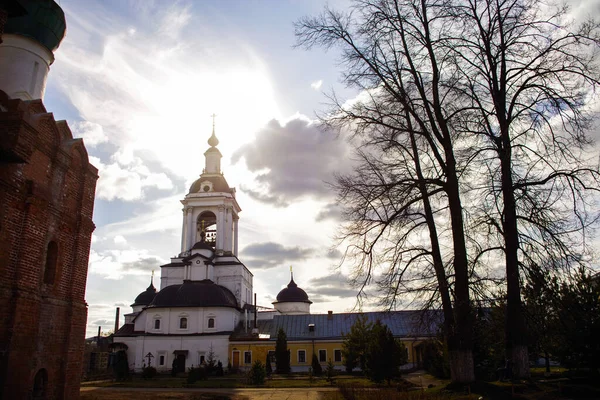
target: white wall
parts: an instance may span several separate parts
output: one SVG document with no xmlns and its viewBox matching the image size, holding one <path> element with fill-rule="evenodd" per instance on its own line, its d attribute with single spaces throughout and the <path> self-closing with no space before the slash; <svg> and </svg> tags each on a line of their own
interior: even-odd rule
<svg viewBox="0 0 600 400">
<path fill-rule="evenodd" d="M 143 331 L 156 334 L 176 334 L 211 333 L 222 331 L 233 331 L 239 318 L 239 313 L 236 309 L 230 308 L 218 307 L 194 308 L 179 307 L 177 308 L 147 308 L 142 313 L 145 317 L 143 322 L 141 318 L 136 319 L 135 330 Z M 180 320 L 182 317 L 187 318 L 187 329 L 180 329 Z M 215 328 L 208 328 L 208 322 L 209 318 L 214 318 L 215 322 Z M 154 329 L 156 319 L 161 320 L 159 329 Z"/>
<path fill-rule="evenodd" d="M 187 350 L 188 352 L 186 359 L 186 370 L 192 366 L 199 366 L 200 355 L 207 357 L 211 347 L 215 355 L 215 359 L 221 361 L 225 368 L 228 362 L 228 347 L 229 339 L 228 335 L 216 335 L 214 336 L 160 336 L 156 337 L 148 336 L 142 336 L 134 338 L 123 338 L 120 340 L 128 345 L 127 353 L 130 367 L 138 371 L 142 369 L 145 361 L 147 365 L 147 358 L 143 358 L 150 352 L 153 356 L 151 364 L 160 371 L 166 371 L 171 369 L 173 361 L 176 357 L 173 351 L 180 350 Z M 159 365 L 160 355 L 165 355 L 165 365 Z"/>
<path fill-rule="evenodd" d="M 2 37 L 3 42 L 0 46 L 0 89 L 4 91 L 12 98 L 19 98 L 23 100 L 39 99 L 43 99 L 49 67 L 54 60 L 54 55 L 45 47 L 35 40 L 18 35 L 12 34 L 4 34 Z"/>
</svg>

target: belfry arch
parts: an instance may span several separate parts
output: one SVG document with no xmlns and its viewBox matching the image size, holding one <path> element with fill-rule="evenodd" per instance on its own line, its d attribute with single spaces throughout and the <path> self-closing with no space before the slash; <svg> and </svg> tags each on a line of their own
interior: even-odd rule
<svg viewBox="0 0 600 400">
<path fill-rule="evenodd" d="M 203 241 L 215 248 L 217 240 L 217 218 L 215 214 L 211 211 L 204 211 L 197 217 L 196 226 L 196 242 Z"/>
</svg>

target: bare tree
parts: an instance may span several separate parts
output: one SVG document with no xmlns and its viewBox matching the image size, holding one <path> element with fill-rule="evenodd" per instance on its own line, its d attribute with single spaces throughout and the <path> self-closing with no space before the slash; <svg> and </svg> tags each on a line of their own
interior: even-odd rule
<svg viewBox="0 0 600 400">
<path fill-rule="evenodd" d="M 425 2 L 359 1 L 351 14 L 338 13 L 328 9 L 320 17 L 303 19 L 295 26 L 299 45 L 308 48 L 317 45 L 327 47 L 341 45 L 346 66 L 343 78 L 348 85 L 371 91 L 371 99 L 350 108 L 340 105 L 324 122 L 330 125 L 340 124 L 367 138 L 365 146 L 378 146 L 383 153 L 397 157 L 396 165 L 379 163 L 365 151 L 361 155 L 364 169 L 350 179 L 340 179 L 340 194 L 345 203 L 350 205 L 354 223 L 347 232 L 347 237 L 356 239 L 354 248 L 362 257 L 359 264 L 366 269 L 364 284 L 372 280 L 374 258 L 376 245 L 392 241 L 393 246 L 384 246 L 384 255 L 390 270 L 384 275 L 383 286 L 391 289 L 388 299 L 400 294 L 401 287 L 422 291 L 428 287 L 427 283 L 412 287 L 405 284 L 411 275 L 408 269 L 418 267 L 426 271 L 432 267 L 437 284 L 429 288 L 441 295 L 453 382 L 469 382 L 474 380 L 472 349 L 472 319 L 469 295 L 469 273 L 459 181 L 462 172 L 453 143 L 458 139 L 451 128 L 451 119 L 457 110 L 455 81 L 449 72 L 457 66 L 446 57 L 447 50 L 439 46 L 446 34 L 444 26 L 455 23 L 442 8 L 431 7 Z M 445 210 L 449 228 L 448 237 L 452 250 L 445 264 L 442 258 L 433 204 L 440 204 L 438 210 Z M 428 228 L 429 246 L 410 245 L 422 226 Z M 391 237 L 389 229 L 398 228 Z M 447 276 L 453 277 L 451 289 Z M 426 279 L 433 274 L 422 274 Z M 450 289 L 453 295 L 451 304 Z"/>
<path fill-rule="evenodd" d="M 598 190 L 598 170 L 588 161 L 590 142 L 586 135 L 591 119 L 586 109 L 598 85 L 600 76 L 597 56 L 600 30 L 596 22 L 587 22 L 576 28 L 568 23 L 567 8 L 555 8 L 533 0 L 468 0 L 455 3 L 452 11 L 460 25 L 455 38 L 449 40 L 448 48 L 461 66 L 459 79 L 464 88 L 463 102 L 473 105 L 472 111 L 464 114 L 454 128 L 481 137 L 482 145 L 478 154 L 488 173 L 484 196 L 492 200 L 483 220 L 499 234 L 506 265 L 507 304 L 506 336 L 507 358 L 512 360 L 514 377 L 521 378 L 529 375 L 525 322 L 521 303 L 520 280 L 529 268 L 537 269 L 545 265 L 570 265 L 583 259 L 586 231 L 596 220 L 597 213 L 588 194 Z"/>
<path fill-rule="evenodd" d="M 404 292 L 429 295 L 426 305 L 439 300 L 443 308 L 453 381 L 462 382 L 473 380 L 470 290 L 476 295 L 485 295 L 486 285 L 476 285 L 485 275 L 482 260 L 504 257 L 507 290 L 506 355 L 513 361 L 514 377 L 527 377 L 528 365 L 520 287 L 529 270 L 582 262 L 586 249 L 586 233 L 597 217 L 591 193 L 598 190 L 598 169 L 588 161 L 590 143 L 585 134 L 590 122 L 588 105 L 599 82 L 598 56 L 599 25 L 589 21 L 574 30 L 564 23 L 565 8 L 552 13 L 538 1 L 524 0 L 358 0 L 348 14 L 326 9 L 320 17 L 301 19 L 295 26 L 299 46 L 341 47 L 345 84 L 361 89 L 365 98 L 349 106 L 333 98 L 333 111 L 321 119 L 330 126 L 350 130 L 360 141 L 360 167 L 356 174 L 338 179 L 339 199 L 348 206 L 350 224 L 346 225 L 345 238 L 351 239 L 363 286 L 375 279 L 375 267 L 382 264 L 388 269 L 376 277 L 389 307 Z M 427 231 L 428 243 L 422 242 Z"/>
</svg>

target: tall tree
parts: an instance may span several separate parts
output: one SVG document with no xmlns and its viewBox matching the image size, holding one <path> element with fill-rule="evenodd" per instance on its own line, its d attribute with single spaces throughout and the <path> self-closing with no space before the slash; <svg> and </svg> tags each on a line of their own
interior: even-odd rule
<svg viewBox="0 0 600 400">
<path fill-rule="evenodd" d="M 504 258 L 506 273 L 506 356 L 512 360 L 514 378 L 528 377 L 527 337 L 521 302 L 521 279 L 546 265 L 567 266 L 584 260 L 587 242 L 585 235 L 598 214 L 588 194 L 598 190 L 598 169 L 589 162 L 589 104 L 599 83 L 598 51 L 599 27 L 592 21 L 575 28 L 564 22 L 565 9 L 555 10 L 531 0 L 358 0 L 347 14 L 326 9 L 320 17 L 301 19 L 296 25 L 297 44 L 306 47 L 341 47 L 344 83 L 363 91 L 360 98 L 349 105 L 332 96 L 333 110 L 321 120 L 330 127 L 349 130 L 359 146 L 359 170 L 353 175 L 339 178 L 337 186 L 341 201 L 347 201 L 350 221 L 344 235 L 351 240 L 349 252 L 357 254 L 363 286 L 372 282 L 377 274 L 391 308 L 401 293 L 431 294 L 430 303 L 441 302 L 453 381 L 466 382 L 473 379 L 471 292 L 481 294 L 490 288 L 479 284 L 487 272 L 482 260 Z M 377 265 L 386 268 L 380 275 L 374 272 Z M 424 244 L 425 226 L 430 241 Z"/>
<path fill-rule="evenodd" d="M 355 210 L 364 205 L 365 212 L 349 227 L 347 236 L 355 241 L 350 248 L 364 255 L 360 260 L 365 272 L 362 281 L 366 284 L 373 280 L 374 253 L 378 244 L 383 245 L 399 238 L 402 244 L 411 243 L 410 252 L 387 245 L 389 256 L 384 263 L 391 268 L 382 281 L 389 280 L 392 298 L 402 291 L 410 269 L 430 271 L 433 265 L 434 288 L 430 282 L 406 290 L 435 292 L 441 297 L 453 381 L 470 383 L 474 378 L 472 347 L 472 319 L 469 288 L 469 272 L 459 177 L 465 171 L 453 144 L 457 138 L 451 127 L 451 119 L 460 109 L 452 76 L 447 70 L 456 68 L 446 57 L 447 51 L 442 45 L 446 33 L 443 27 L 452 21 L 451 17 L 442 13 L 443 8 L 429 6 L 428 2 L 356 1 L 352 14 L 343 14 L 327 9 L 320 17 L 303 19 L 296 24 L 297 44 L 308 48 L 316 45 L 325 47 L 340 46 L 346 69 L 342 74 L 347 85 L 364 90 L 369 98 L 349 108 L 338 102 L 333 112 L 322 121 L 330 126 L 349 128 L 358 136 L 365 138 L 365 146 L 374 145 L 385 152 L 391 149 L 403 155 L 395 170 L 398 180 L 379 174 L 366 150 L 363 155 L 365 171 L 371 171 L 379 180 L 373 185 L 383 189 L 380 195 L 371 196 L 372 185 L 361 186 L 362 181 L 355 185 L 351 177 L 338 181 L 342 199 L 365 199 L 357 205 L 351 205 Z M 443 262 L 438 239 L 438 225 L 434 220 L 435 211 L 442 213 L 440 219 L 449 220 L 447 238 L 453 250 Z M 422 225 L 428 228 L 429 246 L 415 240 Z M 403 173 L 402 158 L 410 161 L 416 173 Z M 390 238 L 389 229 L 400 229 L 400 234 Z M 382 209 L 381 199 L 389 200 Z M 428 268 L 417 268 L 429 262 Z M 390 193 L 386 188 L 398 189 Z M 449 298 L 451 284 L 453 297 Z"/>
<path fill-rule="evenodd" d="M 286 374 L 290 373 L 290 354 L 287 347 L 287 336 L 284 330 L 281 327 L 278 332 L 275 350 L 276 373 L 282 374 Z"/>
<path fill-rule="evenodd" d="M 489 174 L 485 186 L 493 201 L 491 205 L 499 213 L 486 221 L 486 226 L 496 227 L 501 238 L 506 268 L 506 349 L 513 366 L 513 377 L 528 377 L 528 360 L 526 326 L 522 309 L 520 280 L 528 268 L 536 270 L 545 265 L 565 265 L 581 258 L 586 231 L 597 215 L 589 201 L 589 192 L 598 190 L 598 169 L 588 162 L 590 142 L 586 134 L 591 116 L 586 110 L 600 79 L 598 56 L 600 32 L 597 22 L 589 21 L 577 27 L 568 21 L 567 9 L 531 0 L 466 0 L 455 3 L 452 9 L 458 22 L 456 38 L 450 39 L 448 48 L 461 67 L 459 80 L 464 88 L 463 101 L 474 108 L 462 116 L 454 128 L 481 138 L 480 156 Z"/>
</svg>

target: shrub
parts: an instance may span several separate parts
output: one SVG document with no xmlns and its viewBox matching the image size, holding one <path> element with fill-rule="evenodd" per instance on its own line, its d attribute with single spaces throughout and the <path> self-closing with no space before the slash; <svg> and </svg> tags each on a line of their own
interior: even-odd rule
<svg viewBox="0 0 600 400">
<path fill-rule="evenodd" d="M 320 364 L 316 354 L 313 354 L 312 359 L 311 365 L 313 372 L 314 376 L 321 376 L 323 372 L 322 368 Z"/>
<path fill-rule="evenodd" d="M 206 368 L 202 367 L 194 368 L 193 366 L 188 369 L 187 384 L 192 384 L 198 381 L 199 380 L 205 380 L 207 377 L 207 373 Z"/>
<path fill-rule="evenodd" d="M 257 360 L 253 364 L 249 372 L 249 379 L 250 383 L 256 385 L 260 385 L 264 384 L 266 376 L 266 371 L 264 366 L 261 361 Z"/>
<path fill-rule="evenodd" d="M 335 368 L 333 363 L 330 358 L 329 360 L 326 368 L 326 377 L 327 381 L 333 384 L 334 379 L 332 378 L 334 377 L 336 373 Z"/>
<path fill-rule="evenodd" d="M 151 366 L 149 366 L 144 368 L 143 367 L 142 374 L 143 375 L 141 375 L 143 379 L 148 380 L 155 378 L 157 374 L 157 369 Z"/>
</svg>

